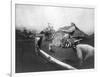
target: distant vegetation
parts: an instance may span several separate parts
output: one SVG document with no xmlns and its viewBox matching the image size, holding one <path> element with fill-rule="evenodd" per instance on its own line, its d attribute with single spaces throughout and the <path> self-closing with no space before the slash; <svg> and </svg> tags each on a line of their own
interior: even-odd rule
<svg viewBox="0 0 100 77">
<path fill-rule="evenodd" d="M 36 31 L 34 30 L 27 30 L 26 28 L 22 29 L 24 30 L 16 29 L 15 36 L 16 34 L 16 40 L 25 40 L 28 39 L 26 40 L 30 39 L 30 40 L 34 38 L 36 33 Z"/>
</svg>

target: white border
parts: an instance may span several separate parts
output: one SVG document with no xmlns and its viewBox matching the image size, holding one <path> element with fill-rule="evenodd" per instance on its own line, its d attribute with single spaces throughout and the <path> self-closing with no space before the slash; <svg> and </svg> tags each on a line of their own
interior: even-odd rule
<svg viewBox="0 0 100 77">
<path fill-rule="evenodd" d="M 95 9 L 95 6 L 87 5 L 81 5 L 77 4 L 79 5 L 73 4 L 64 4 L 54 3 L 42 2 L 44 3 L 40 2 L 42 3 L 31 1 L 22 1 L 16 0 L 12 1 L 11 5 L 12 5 L 11 9 L 12 7 L 12 20 L 11 18 L 12 22 L 11 25 L 12 23 L 11 29 L 12 27 L 12 34 L 11 32 L 12 38 L 12 44 L 11 42 L 12 46 L 12 47 L 11 51 L 12 49 L 11 56 L 12 54 L 11 60 L 12 64 L 11 62 L 11 76 L 14 77 L 30 77 L 37 76 L 37 75 L 41 77 L 42 76 L 47 77 L 48 75 L 48 74 L 52 76 L 54 74 L 58 73 L 59 72 L 59 74 L 63 74 L 61 76 L 65 73 L 69 73 L 72 74 L 72 71 L 74 71 L 74 73 L 73 74 L 83 72 L 87 72 L 92 71 L 90 72 L 95 72 L 95 70 L 94 69 L 90 69 L 86 70 L 87 69 L 83 70 L 74 70 L 63 71 L 48 72 L 36 72 L 32 73 L 34 72 L 28 73 L 15 73 L 15 4 L 28 4 L 39 5 L 50 6 L 54 6 L 58 7 L 56 6 L 63 7 L 71 7 L 75 8 L 73 7 L 78 8 L 84 8 Z M 97 69 L 97 67 L 94 68 Z"/>
</svg>

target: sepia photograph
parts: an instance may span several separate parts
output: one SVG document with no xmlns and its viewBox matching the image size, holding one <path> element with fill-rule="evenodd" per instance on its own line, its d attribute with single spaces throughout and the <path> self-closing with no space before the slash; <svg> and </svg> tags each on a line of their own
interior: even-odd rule
<svg viewBox="0 0 100 77">
<path fill-rule="evenodd" d="M 94 59 L 95 55 L 95 47 L 94 43 L 95 37 L 94 26 L 95 28 L 94 21 L 94 8 L 79 7 L 63 6 L 44 5 L 30 4 L 15 4 L 15 73 L 20 73 L 37 72 L 54 71 L 58 71 L 67 70 L 65 71 L 72 70 L 77 70 L 90 69 L 94 69 L 95 67 L 95 63 Z"/>
</svg>

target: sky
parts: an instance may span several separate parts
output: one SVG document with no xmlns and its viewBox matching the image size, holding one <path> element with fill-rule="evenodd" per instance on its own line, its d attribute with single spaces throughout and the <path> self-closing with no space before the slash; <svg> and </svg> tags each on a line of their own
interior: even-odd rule
<svg viewBox="0 0 100 77">
<path fill-rule="evenodd" d="M 20 29 L 24 27 L 30 30 L 37 30 L 37 32 L 39 32 L 44 29 L 44 28 L 48 26 L 48 23 L 50 23 L 54 28 L 56 30 L 60 27 L 66 26 L 70 26 L 71 21 L 72 22 L 75 23 L 77 27 L 85 33 L 89 35 L 93 34 L 94 32 L 94 9 L 86 8 L 65 7 L 50 6 L 34 5 L 18 4 L 16 4 L 15 15 L 15 25 L 17 28 L 21 28 Z"/>
</svg>

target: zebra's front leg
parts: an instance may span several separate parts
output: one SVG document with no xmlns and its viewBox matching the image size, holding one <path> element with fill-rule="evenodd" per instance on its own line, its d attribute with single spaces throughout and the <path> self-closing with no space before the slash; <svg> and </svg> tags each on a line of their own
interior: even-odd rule
<svg viewBox="0 0 100 77">
<path fill-rule="evenodd" d="M 49 44 L 49 51 L 53 53 L 55 53 L 52 49 L 52 48 L 54 45 L 53 44 Z"/>
<path fill-rule="evenodd" d="M 79 60 L 79 65 L 82 66 L 83 62 L 83 56 L 82 51 L 77 45 L 76 49 L 77 53 L 76 51 L 77 55 L 77 56 Z"/>
<path fill-rule="evenodd" d="M 49 44 L 49 52 L 51 50 L 52 44 Z"/>
</svg>

